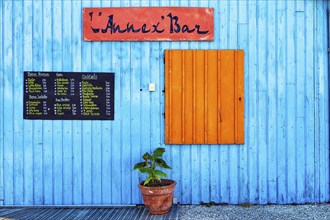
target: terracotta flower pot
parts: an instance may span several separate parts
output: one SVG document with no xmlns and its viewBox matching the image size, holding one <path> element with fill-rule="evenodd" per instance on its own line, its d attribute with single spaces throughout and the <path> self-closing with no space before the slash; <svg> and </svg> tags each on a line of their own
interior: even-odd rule
<svg viewBox="0 0 330 220">
<path fill-rule="evenodd" d="M 144 203 L 150 214 L 163 214 L 167 213 L 170 209 L 172 205 L 173 201 L 173 195 L 176 184 L 176 182 L 172 180 L 164 179 L 162 179 L 162 182 L 167 182 L 172 184 L 166 186 L 160 187 L 148 187 L 143 185 L 143 182 L 138 185 L 141 191 Z"/>
</svg>

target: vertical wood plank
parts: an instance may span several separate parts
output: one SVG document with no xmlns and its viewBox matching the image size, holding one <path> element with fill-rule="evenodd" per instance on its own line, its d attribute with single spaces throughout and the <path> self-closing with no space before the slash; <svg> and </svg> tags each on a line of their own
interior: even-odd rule
<svg viewBox="0 0 330 220">
<path fill-rule="evenodd" d="M 266 71 L 266 50 L 262 49 L 266 47 L 266 32 L 257 32 L 257 61 L 258 59 L 257 72 L 257 107 L 258 111 L 257 118 L 258 129 L 257 136 L 258 171 L 258 185 L 259 191 L 258 195 L 259 203 L 265 204 L 267 199 L 267 185 L 266 187 L 267 171 L 267 145 L 266 132 L 267 110 L 261 110 L 262 106 L 266 106 L 266 95 L 267 91 L 266 82 L 266 74 L 262 74 Z M 257 29 L 266 29 L 265 18 L 265 12 L 264 7 L 265 7 L 264 2 L 257 6 L 257 10 L 260 11 L 259 15 L 257 18 Z"/>
<path fill-rule="evenodd" d="M 182 82 L 181 89 L 181 126 L 181 143 L 186 143 L 185 140 L 185 112 L 186 114 L 185 107 L 185 95 L 186 97 L 185 88 L 185 80 L 186 76 L 185 69 L 185 52 L 183 49 L 181 52 L 181 58 L 182 56 L 181 63 L 181 84 Z"/>
<path fill-rule="evenodd" d="M 296 99 L 297 113 L 297 145 L 296 143 L 297 149 L 296 155 L 297 161 L 297 174 L 296 178 L 297 186 L 296 193 L 297 191 L 297 203 L 305 203 L 305 171 L 306 157 L 305 153 L 306 145 L 305 138 L 306 140 L 305 124 L 304 126 L 306 120 L 305 116 L 305 112 L 306 106 L 304 101 L 306 96 L 305 91 L 306 77 L 306 73 L 305 62 L 306 64 L 305 55 L 306 57 L 305 50 L 306 50 L 305 43 L 304 29 L 305 26 L 304 13 L 301 12 L 297 13 L 296 11 L 296 17 L 295 24 L 297 27 L 297 33 L 295 39 L 296 44 L 295 51 L 297 61 L 295 68 L 295 73 L 297 77 L 296 93 L 297 95 Z"/>
<path fill-rule="evenodd" d="M 238 131 L 238 111 L 237 112 L 238 104 L 238 60 L 237 51 L 234 51 L 234 73 L 233 71 L 234 79 L 233 85 L 234 89 L 234 110 L 233 108 L 234 115 L 234 119 L 233 123 L 234 129 L 234 143 L 237 143 Z"/>
<path fill-rule="evenodd" d="M 257 50 L 256 41 L 257 37 L 256 35 L 257 31 L 256 16 L 256 1 L 248 1 L 248 14 L 249 18 L 248 37 L 249 42 L 248 49 L 248 65 L 247 70 L 249 75 L 248 86 L 249 89 L 248 94 L 248 101 L 249 99 L 248 108 L 249 115 L 248 116 L 247 123 L 249 126 L 248 141 L 247 145 L 251 147 L 248 148 L 248 155 L 249 159 L 248 163 L 249 175 L 249 185 L 250 189 L 249 196 L 249 203 L 257 203 L 259 194 L 258 189 L 258 167 L 257 136 L 257 113 L 257 89 L 256 84 L 257 80 L 256 76 L 257 68 L 256 70 L 257 56 Z"/>
<path fill-rule="evenodd" d="M 257 58 L 258 62 L 257 69 L 257 107 L 258 111 L 257 118 L 258 129 L 257 136 L 258 168 L 258 177 L 259 199 L 258 203 L 264 204 L 268 203 L 267 202 L 267 158 L 268 145 L 267 140 L 267 125 L 268 109 L 262 109 L 262 106 L 267 106 L 267 78 L 268 74 L 264 74 L 267 70 L 267 50 L 264 48 L 267 48 L 267 36 L 265 31 L 259 31 L 257 34 Z M 257 9 L 258 13 L 257 14 L 257 29 L 261 30 L 265 30 L 267 27 L 267 10 L 266 3 L 268 2 L 263 1 L 258 4 Z"/>
<path fill-rule="evenodd" d="M 34 171 L 33 175 L 34 193 L 34 205 L 40 205 L 44 203 L 44 199 L 42 194 L 43 190 L 43 157 L 42 153 L 43 151 L 43 137 L 42 133 L 43 127 L 43 122 L 40 120 L 35 120 L 33 128 L 34 128 L 33 133 L 34 131 L 33 138 L 33 165 Z M 43 58 L 42 43 L 42 35 L 43 31 L 42 26 L 42 10 L 42 2 L 34 1 L 33 4 L 33 44 L 32 42 L 33 49 L 32 53 L 33 59 L 33 70 L 43 70 L 42 56 Z"/>
<path fill-rule="evenodd" d="M 121 158 L 120 164 L 121 168 L 118 178 L 120 178 L 121 196 L 120 204 L 129 204 L 131 200 L 131 184 L 127 185 L 125 181 L 126 178 L 131 179 L 130 157 L 129 157 L 125 156 L 130 154 L 131 142 L 130 138 L 131 132 L 131 109 L 130 105 L 131 97 L 131 84 L 130 65 L 126 63 L 130 58 L 130 42 L 123 42 L 121 45 L 120 55 L 121 57 L 120 67 L 121 71 L 121 110 L 123 115 L 120 128 L 121 132 L 120 141 L 122 146 L 120 150 Z M 125 2 L 121 2 L 120 5 L 122 7 L 129 7 L 131 3 L 127 1 Z M 127 163 L 123 160 L 127 157 Z M 143 134 L 143 130 L 141 130 L 141 137 Z"/>
<path fill-rule="evenodd" d="M 164 89 L 165 89 L 164 85 L 161 85 L 161 82 L 164 82 L 164 67 L 160 71 L 160 66 L 164 64 L 164 51 L 160 47 L 160 42 L 151 42 L 150 47 L 151 55 L 150 53 L 151 61 L 150 63 L 151 67 L 150 72 L 151 82 L 154 82 L 156 85 L 156 92 L 151 97 L 151 106 L 154 103 L 158 104 L 154 106 L 151 109 L 151 146 L 158 147 L 165 143 L 161 138 L 161 133 L 165 131 L 161 126 L 161 122 L 165 121 L 162 113 L 164 109 L 161 109 L 160 102 L 164 100 Z M 151 1 L 147 1 L 149 6 L 152 7 L 159 6 L 160 2 Z M 141 48 L 143 45 L 141 43 Z M 148 57 L 145 58 L 148 59 Z"/>
<path fill-rule="evenodd" d="M 229 26 L 229 22 L 228 22 L 230 18 L 229 17 L 229 1 L 221 1 L 219 7 L 220 17 L 219 21 L 220 29 L 220 33 L 222 33 L 219 37 L 220 45 L 220 49 L 232 49 L 230 48 L 229 47 L 229 29 L 228 31 Z"/>
<path fill-rule="evenodd" d="M 193 51 L 191 50 L 187 50 L 182 53 L 186 54 L 184 56 L 184 68 L 185 76 L 183 80 L 184 82 L 184 105 L 183 104 L 184 117 L 183 122 L 184 126 L 184 143 L 193 143 L 193 110 L 194 112 L 193 105 L 193 62 Z"/>
<path fill-rule="evenodd" d="M 140 83 L 143 89 L 143 91 L 141 94 L 141 99 L 144 100 L 141 110 L 141 120 L 144 124 L 141 128 L 140 139 L 141 137 L 141 151 L 141 155 L 148 151 L 149 152 L 150 152 L 156 149 L 156 146 L 152 146 L 150 143 L 151 123 L 151 109 L 152 109 L 154 105 L 150 102 L 152 94 L 153 96 L 155 92 L 150 92 L 148 88 L 149 84 L 150 82 L 151 84 L 150 78 L 152 73 L 150 71 L 150 44 L 149 42 L 145 42 L 143 46 L 141 44 L 141 53 L 145 55 L 141 57 L 141 63 L 144 64 L 149 64 L 147 65 L 143 65 L 139 68 L 141 68 L 140 73 L 140 77 L 141 81 Z M 146 4 L 150 2 L 144 0 L 144 1 L 140 3 Z M 157 89 L 157 84 L 156 86 L 156 91 Z M 143 73 L 142 75 L 141 73 L 142 71 Z"/>
<path fill-rule="evenodd" d="M 92 125 L 91 121 L 82 121 L 82 158 L 83 162 L 82 167 L 82 189 L 83 193 L 82 204 L 92 204 L 93 200 L 92 181 L 93 181 L 92 176 Z M 84 42 L 82 45 L 82 72 L 88 72 L 92 70 L 92 46 L 91 42 Z M 91 7 L 91 1 L 82 1 L 82 7 Z"/>
<path fill-rule="evenodd" d="M 205 94 L 205 80 L 204 75 L 205 67 L 204 69 L 205 64 L 204 55 L 205 52 L 201 50 L 197 50 L 196 52 L 195 50 L 195 85 L 194 90 L 196 91 L 194 96 L 195 108 L 195 143 L 197 144 L 201 144 L 205 142 L 205 132 L 204 134 L 205 129 L 204 116 L 205 118 L 204 100 Z"/>
<path fill-rule="evenodd" d="M 132 142 L 131 137 L 131 121 L 132 117 L 131 112 L 131 94 L 132 96 L 131 84 L 132 80 L 130 64 L 125 63 L 130 60 L 131 54 L 131 42 L 123 42 L 122 44 L 121 57 L 122 61 L 120 67 L 122 75 L 121 80 L 121 97 L 122 101 L 121 106 L 123 115 L 124 115 L 121 126 L 122 131 L 121 134 L 121 167 L 121 187 L 122 191 L 121 200 L 120 204 L 130 204 L 132 199 L 131 190 L 133 185 L 129 184 L 127 186 L 125 179 L 131 179 L 132 175 L 131 174 L 131 157 L 129 156 L 131 152 L 131 146 Z M 127 1 L 125 2 L 121 2 L 121 7 L 128 7 L 132 4 Z M 143 128 L 141 131 L 141 136 L 143 136 Z M 125 162 L 125 158 L 127 158 Z"/>
<path fill-rule="evenodd" d="M 328 68 L 329 62 L 328 63 L 329 57 L 326 55 L 327 51 L 326 49 L 329 43 L 326 39 L 327 36 L 329 40 L 329 33 L 327 32 L 329 25 L 329 18 L 325 12 L 326 11 L 328 14 L 328 10 L 322 10 L 324 14 L 323 26 L 324 32 L 323 50 L 323 58 L 324 64 L 323 62 L 324 71 L 323 94 L 323 121 L 328 122 L 323 124 L 322 133 L 322 142 L 323 140 L 322 148 L 322 152 L 326 152 L 329 151 L 329 147 L 326 145 L 330 142 L 329 127 L 329 99 L 330 94 L 329 89 L 329 66 Z M 323 174 L 322 193 L 322 201 L 330 201 L 330 175 L 326 175 L 330 173 L 330 157 L 323 153 L 323 159 L 324 169 L 322 170 Z M 326 8 L 326 4 L 324 2 L 323 7 Z"/>
<path fill-rule="evenodd" d="M 9 1 L 5 1 L 3 4 L 3 18 L 9 18 L 3 25 L 4 30 L 7 30 L 3 34 L 4 41 L 3 46 L 4 51 L 6 51 L 3 56 L 4 60 L 4 73 L 8 73 L 4 77 L 3 89 L 4 95 L 5 93 L 3 100 L 5 104 L 3 108 L 4 109 L 3 118 L 4 121 L 13 121 L 13 90 L 12 86 L 13 82 L 13 56 L 15 55 L 13 51 L 13 42 L 12 37 L 14 33 L 12 28 L 13 24 L 13 20 L 11 19 L 13 16 L 13 2 Z M 3 153 L 4 185 L 4 205 L 12 205 L 14 202 L 14 176 L 13 169 L 14 163 L 13 132 L 14 132 L 13 123 L 4 123 L 4 133 L 3 135 L 4 139 L 4 143 L 8 144 L 4 148 Z"/>
<path fill-rule="evenodd" d="M 238 24 L 237 26 L 238 20 L 238 14 L 237 16 L 238 10 L 237 12 L 238 5 L 238 1 L 228 1 L 229 5 L 229 11 L 227 12 L 228 18 L 227 22 L 229 22 L 228 26 L 228 47 L 225 49 L 236 49 L 238 44 L 237 32 Z"/>
<path fill-rule="evenodd" d="M 44 192 L 43 191 L 44 197 L 44 205 L 53 205 L 53 135 L 53 131 L 52 126 L 53 122 L 49 120 L 45 121 L 44 122 L 43 135 L 44 139 L 43 158 L 44 163 L 43 164 L 43 170 L 44 180 L 43 184 Z M 42 43 L 47 46 L 43 46 L 43 69 L 46 71 L 51 71 L 53 66 L 52 57 L 53 59 L 52 50 L 52 44 L 51 46 L 52 38 L 52 21 L 53 17 L 52 10 L 52 3 L 49 1 L 43 3 L 43 39 Z"/>
<path fill-rule="evenodd" d="M 217 140 L 219 144 L 221 141 L 221 124 L 222 120 L 221 109 L 221 95 L 220 97 L 221 91 L 221 52 L 219 49 L 217 52 Z"/>
<path fill-rule="evenodd" d="M 236 135 L 235 139 L 237 144 L 244 144 L 244 52 L 243 50 L 239 50 L 235 52 L 235 53 L 237 64 L 237 70 L 236 91 L 237 91 L 235 99 L 236 101 Z"/>
<path fill-rule="evenodd" d="M 102 204 L 102 155 L 103 148 L 102 141 L 102 129 L 101 131 L 102 126 L 101 121 L 91 121 L 91 143 L 92 141 L 91 150 L 91 176 L 92 180 L 91 184 L 92 194 L 92 204 Z M 91 66 L 94 71 L 98 72 L 102 72 L 102 60 L 101 58 L 103 46 L 103 42 L 93 42 L 91 52 Z M 101 7 L 100 1 L 92 1 L 92 7 Z"/>
<path fill-rule="evenodd" d="M 239 1 L 238 4 L 238 23 L 241 24 L 247 24 L 248 22 L 248 12 L 247 14 L 248 10 L 247 9 L 248 1 Z M 238 38 L 238 40 L 238 46 L 240 43 Z M 238 33 L 239 31 L 239 26 L 238 28 Z"/>
<path fill-rule="evenodd" d="M 132 150 L 132 168 L 136 162 L 140 162 L 141 157 L 144 153 L 144 149 L 148 148 L 149 150 L 150 146 L 145 146 L 144 143 L 142 145 L 142 136 L 141 132 L 142 128 L 141 124 L 142 122 L 147 123 L 142 120 L 146 118 L 142 116 L 143 107 L 141 106 L 142 98 L 142 93 L 148 93 L 147 85 L 144 85 L 141 79 L 142 78 L 141 73 L 148 74 L 143 70 L 146 69 L 143 64 L 142 58 L 148 55 L 143 53 L 143 57 L 141 56 L 142 51 L 141 42 L 131 42 L 131 73 L 132 79 L 131 83 L 132 87 L 131 108 L 131 119 L 132 117 L 131 126 L 131 137 L 133 141 L 131 146 Z M 137 186 L 140 181 L 144 180 L 145 175 L 142 175 L 135 171 L 132 174 L 132 202 L 136 203 L 140 202 L 140 194 L 139 190 Z M 140 2 L 134 2 L 133 7 L 140 7 Z"/>
<path fill-rule="evenodd" d="M 328 201 L 329 197 L 329 155 L 323 152 L 329 152 L 329 110 L 327 110 L 329 103 L 329 98 L 328 76 L 329 72 L 328 55 L 326 55 L 327 41 L 327 17 L 326 2 L 317 2 L 316 13 L 316 26 L 321 29 L 316 36 L 316 55 L 319 68 L 316 74 L 315 87 L 317 91 L 318 96 L 316 98 L 318 107 L 317 108 L 318 112 L 316 115 L 316 127 L 319 127 L 316 131 L 319 135 L 319 143 L 317 151 L 320 151 L 316 154 L 319 155 L 319 165 L 318 169 L 319 177 L 319 194 L 318 192 L 319 202 Z"/>
<path fill-rule="evenodd" d="M 164 50 L 161 50 L 159 42 L 151 42 L 150 45 L 150 80 L 155 83 L 156 87 L 156 92 L 151 93 L 150 105 L 152 106 L 150 111 L 150 146 L 154 148 L 160 147 L 164 147 L 164 140 L 161 135 L 164 134 L 164 127 L 161 126 L 164 121 L 164 115 L 163 117 L 164 108 L 162 108 L 160 103 L 164 101 L 164 91 L 165 89 L 164 84 Z M 160 2 L 156 1 L 146 1 L 146 4 L 152 7 L 159 6 Z M 141 195 L 138 194 L 140 199 L 141 202 Z M 139 46 L 143 47 L 143 43 Z M 149 59 L 145 56 L 145 60 Z M 160 67 L 161 66 L 163 67 L 161 70 Z M 168 149 L 165 150 L 168 152 Z"/>
<path fill-rule="evenodd" d="M 234 137 L 235 133 L 234 128 L 234 113 L 233 109 L 235 108 L 234 103 L 234 73 L 235 69 L 234 56 L 234 51 L 221 51 L 221 77 L 220 75 L 221 81 L 221 89 L 220 93 L 221 105 L 222 106 L 221 111 L 221 116 L 222 120 L 221 125 L 221 139 L 223 144 L 228 144 L 234 142 Z"/>
<path fill-rule="evenodd" d="M 321 175 L 320 171 L 321 163 L 320 146 L 321 142 L 320 137 L 321 139 L 320 116 L 320 95 L 321 97 L 320 90 L 320 74 L 323 74 L 320 70 L 321 67 L 319 66 L 318 70 L 314 74 L 314 106 L 315 110 L 314 114 L 315 130 L 314 129 L 315 136 L 315 140 L 314 145 L 315 149 L 314 156 L 315 160 L 314 165 L 315 186 L 314 191 L 315 200 L 320 202 L 320 181 Z M 315 35 L 315 44 L 313 48 L 314 50 L 314 63 L 320 64 L 320 51 L 320 38 Z M 320 5 L 316 2 L 314 2 L 314 15 L 313 13 L 314 21 L 314 26 L 321 25 L 320 18 L 322 15 L 318 16 L 317 13 L 321 12 Z M 322 30 L 320 30 L 320 35 L 322 35 Z"/>
<path fill-rule="evenodd" d="M 329 42 L 327 38 L 329 39 L 329 34 L 327 31 L 330 24 L 326 21 L 330 19 L 327 16 L 328 10 L 323 10 L 324 15 L 323 26 L 324 32 L 323 47 L 323 63 L 324 73 L 323 77 L 324 81 L 322 86 L 323 96 L 322 100 L 323 102 L 323 106 L 322 110 L 323 118 L 321 121 L 325 121 L 328 123 L 324 123 L 322 129 L 322 147 L 321 152 L 325 152 L 329 151 L 329 147 L 326 145 L 330 142 L 329 131 L 329 93 L 329 74 L 328 76 L 329 66 L 328 68 L 329 63 L 328 61 L 329 59 L 325 52 L 327 52 L 325 48 L 327 48 Z M 330 189 L 329 185 L 330 181 L 330 175 L 326 175 L 330 173 L 330 156 L 323 154 L 323 164 L 324 169 L 322 171 L 323 175 L 322 184 L 322 195 L 321 197 L 322 201 L 330 201 Z M 326 3 L 324 3 L 322 8 L 326 8 Z"/>
<path fill-rule="evenodd" d="M 287 56 L 286 52 L 287 48 L 286 41 L 286 12 L 280 9 L 285 6 L 285 2 L 277 2 L 277 28 L 278 32 L 277 47 L 276 55 L 277 65 L 277 104 L 277 137 L 278 141 L 277 146 L 277 153 L 278 185 L 278 191 L 277 189 L 278 197 L 278 201 L 280 204 L 287 201 L 287 162 L 287 154 L 286 150 L 287 146 L 286 139 L 287 141 L 286 116 L 287 107 L 286 105 L 287 101 L 286 100 L 287 95 L 286 86 L 286 78 Z"/>
<path fill-rule="evenodd" d="M 172 62 L 171 67 L 170 81 L 171 85 L 170 94 L 171 104 L 171 108 L 170 115 L 171 119 L 170 123 L 171 129 L 171 135 L 172 143 L 179 143 L 183 140 L 181 139 L 182 135 L 182 121 L 181 119 L 182 115 L 181 116 L 182 108 L 182 95 L 181 97 L 182 89 L 182 63 L 182 56 L 181 51 L 176 50 L 172 52 L 171 57 Z"/>
<path fill-rule="evenodd" d="M 193 71 L 192 80 L 192 99 L 193 107 L 192 105 L 193 111 L 192 123 L 193 131 L 193 143 L 197 143 L 196 138 L 196 104 L 196 71 L 196 52 L 194 49 L 193 53 L 192 66 Z"/>
<path fill-rule="evenodd" d="M 112 121 L 102 121 L 101 128 L 101 146 L 102 144 L 101 153 L 101 192 L 101 204 L 111 204 L 111 180 L 112 176 L 111 171 L 111 161 L 112 157 L 111 150 L 111 145 L 112 137 L 111 139 L 112 127 Z M 118 75 L 118 71 L 113 68 L 111 64 L 112 60 L 112 56 L 111 49 L 112 45 L 108 44 L 102 43 L 101 58 L 101 72 L 112 72 Z M 110 7 L 110 1 L 108 2 L 101 1 L 101 7 Z M 117 113 L 115 110 L 115 114 Z"/>
<path fill-rule="evenodd" d="M 72 121 L 63 121 L 63 156 L 62 154 L 63 160 L 63 204 L 72 204 L 73 196 L 73 190 L 72 181 L 73 177 L 72 166 L 72 158 L 73 146 L 72 141 L 73 143 L 72 136 Z M 65 1 L 62 6 L 63 8 L 63 20 L 65 17 L 65 22 L 63 22 L 63 51 L 62 55 L 63 65 L 63 71 L 67 72 L 72 71 L 72 63 L 74 62 L 74 58 L 72 58 L 72 40 L 71 42 L 72 36 L 72 28 L 71 5 L 71 1 Z"/>
<path fill-rule="evenodd" d="M 4 134 L 4 116 L 3 118 L 4 110 L 4 89 L 3 91 L 4 85 L 4 53 L 3 46 L 4 42 L 2 34 L 0 34 L 0 85 L 0 134 Z M 0 198 L 2 198 L 2 201 L 0 201 L 0 205 L 3 205 L 4 201 L 3 202 L 4 194 L 4 186 L 3 188 L 4 180 L 4 169 L 3 164 L 1 161 L 0 166 Z M 3 156 L 4 148 L 4 139 L 3 135 L 0 135 L 0 161 L 4 160 L 4 154 Z M 3 24 L 3 13 L 4 3 L 2 0 L 1 4 L 0 13 L 0 30 L 2 33 L 4 29 Z M 23 155 L 24 153 L 24 148 L 23 150 Z M 24 164 L 24 159 L 23 162 Z"/>
<path fill-rule="evenodd" d="M 29 120 L 24 120 L 24 156 L 23 161 L 24 159 L 24 185 L 23 204 L 33 204 L 33 156 L 32 149 L 33 141 L 32 143 L 33 134 L 32 129 L 33 131 L 33 122 Z M 32 27 L 33 23 L 32 18 L 32 1 L 24 2 L 23 3 L 24 12 L 23 10 L 24 17 L 23 22 L 24 33 L 23 45 L 23 68 L 27 70 L 33 69 L 32 64 L 33 57 L 32 54 Z"/>
<path fill-rule="evenodd" d="M 165 133 L 166 137 L 165 142 L 166 144 L 170 144 L 171 142 L 171 99 L 171 94 L 170 80 L 171 68 L 171 51 L 167 50 L 166 49 L 164 54 L 165 66 L 165 111 L 164 113 L 165 117 Z M 165 114 L 167 113 L 168 115 Z"/>
<path fill-rule="evenodd" d="M 215 50 L 210 50 L 206 52 L 208 53 L 207 65 L 208 66 L 207 73 L 207 78 L 206 82 L 207 86 L 207 94 L 208 92 L 207 99 L 207 115 L 206 119 L 207 123 L 207 143 L 210 144 L 217 144 L 218 128 L 218 105 L 217 101 L 218 93 L 218 89 L 217 84 L 218 86 L 217 77 L 218 79 L 217 66 L 217 53 L 219 53 Z"/>
<path fill-rule="evenodd" d="M 63 171 L 62 163 L 63 147 L 62 125 L 62 121 L 54 121 L 53 124 L 53 182 L 54 188 L 53 192 L 54 200 L 54 204 L 62 204 L 63 200 L 63 175 L 62 171 Z M 53 24 L 52 28 L 53 39 L 52 43 L 53 51 L 53 71 L 62 71 L 62 32 L 56 30 L 62 30 L 62 6 L 61 2 L 53 2 L 52 6 L 52 10 L 53 16 Z"/>
<path fill-rule="evenodd" d="M 296 85 L 295 62 L 296 58 L 294 53 L 295 51 L 295 35 L 294 30 L 296 26 L 294 22 L 295 14 L 294 2 L 287 2 L 286 34 L 287 35 L 286 40 L 287 57 L 286 76 L 287 104 L 286 108 L 287 134 L 287 157 L 288 161 L 287 168 L 288 176 L 287 174 L 288 182 L 288 202 L 296 202 L 296 169 L 297 171 L 296 162 L 296 143 L 297 139 L 296 128 L 296 112 L 297 108 L 296 103 Z"/>
<path fill-rule="evenodd" d="M 115 118 L 117 119 L 113 121 L 112 138 L 111 146 L 112 158 L 111 171 L 112 175 L 111 184 L 111 204 L 121 204 L 122 199 L 121 176 L 121 159 L 122 161 L 121 152 L 121 148 L 117 146 L 122 146 L 121 137 L 121 133 L 122 131 L 121 126 L 121 122 L 125 116 L 122 112 L 121 100 L 122 98 L 122 93 L 121 89 L 122 85 L 122 74 L 120 69 L 121 67 L 121 52 L 123 49 L 121 44 L 114 44 L 111 51 L 113 55 L 112 58 L 112 66 L 114 70 L 119 70 L 115 76 L 115 109 L 116 113 Z M 111 7 L 120 7 L 120 1 L 111 1 Z"/>
<path fill-rule="evenodd" d="M 268 54 L 267 61 L 267 70 L 268 74 L 267 85 L 267 92 L 269 97 L 268 104 L 268 120 L 267 124 L 268 134 L 267 140 L 268 144 L 268 157 L 267 161 L 268 163 L 267 168 L 268 166 L 268 200 L 273 203 L 277 203 L 277 168 L 273 165 L 276 164 L 277 152 L 277 130 L 276 126 L 277 120 L 277 87 L 276 80 L 277 82 L 276 61 L 277 32 L 276 29 L 276 2 L 270 1 L 267 5 L 268 9 L 267 34 L 267 42 L 268 49 L 266 49 Z"/>
<path fill-rule="evenodd" d="M 17 106 L 13 110 L 14 118 L 13 122 L 14 124 L 13 140 L 14 152 L 14 164 L 13 168 L 14 172 L 14 204 L 23 204 L 23 199 L 21 195 L 24 193 L 23 184 L 23 171 L 24 167 L 23 160 L 23 121 L 19 119 L 23 118 L 23 113 L 20 108 L 16 108 L 19 106 L 23 106 L 23 94 L 22 94 L 24 82 L 23 75 L 20 70 L 22 69 L 22 61 L 21 63 L 23 53 L 22 48 L 22 41 L 23 37 L 22 33 L 23 23 L 22 19 L 23 11 L 22 2 L 13 2 L 13 8 L 15 8 L 13 16 L 15 17 L 13 29 L 14 30 L 13 41 L 13 50 L 14 57 L 17 57 L 13 61 L 13 85 L 12 83 L 13 91 L 13 97 L 18 98 L 14 102 L 14 106 Z"/>
<path fill-rule="evenodd" d="M 298 12 L 305 12 L 305 2 L 303 1 L 296 1 L 296 7 L 295 11 Z M 297 30 L 299 30 L 298 27 Z"/>
<path fill-rule="evenodd" d="M 72 143 L 73 149 L 72 153 L 73 157 L 72 163 L 73 181 L 72 179 L 73 188 L 72 197 L 72 202 L 74 205 L 78 204 L 82 204 L 83 198 L 83 192 L 82 187 L 83 181 L 82 162 L 83 164 L 82 153 L 82 122 L 80 121 L 72 121 Z M 80 21 L 76 19 L 72 19 L 72 41 L 73 39 L 72 56 L 74 57 L 74 61 L 72 65 L 72 71 L 81 72 L 82 68 L 82 46 L 81 37 L 80 32 L 81 34 L 81 28 Z M 74 1 L 71 8 L 72 12 L 72 18 L 81 17 L 82 11 L 76 9 L 82 7 L 81 2 Z"/>
<path fill-rule="evenodd" d="M 204 62 L 204 86 L 203 84 L 204 96 L 203 100 L 204 102 L 204 132 L 203 130 L 204 136 L 204 143 L 208 143 L 208 51 L 204 51 L 204 58 L 203 56 Z"/>
<path fill-rule="evenodd" d="M 315 42 L 314 35 L 305 34 L 306 40 L 305 39 L 306 50 L 306 61 L 305 65 L 306 69 L 306 81 L 305 90 L 306 96 L 304 102 L 306 106 L 305 115 L 306 113 L 305 127 L 306 125 L 306 150 L 305 148 L 306 156 L 306 174 L 305 178 L 306 190 L 306 202 L 315 201 L 314 193 L 315 185 L 315 179 L 314 170 L 315 158 L 307 155 L 315 155 L 315 134 L 314 129 L 315 123 L 314 94 L 314 59 L 308 59 L 308 57 L 315 57 L 314 48 L 315 47 L 307 42 Z M 309 33 L 313 32 L 314 12 L 314 6 L 315 2 L 306 1 L 306 9 L 307 7 L 305 21 L 306 23 L 304 32 Z"/>
</svg>

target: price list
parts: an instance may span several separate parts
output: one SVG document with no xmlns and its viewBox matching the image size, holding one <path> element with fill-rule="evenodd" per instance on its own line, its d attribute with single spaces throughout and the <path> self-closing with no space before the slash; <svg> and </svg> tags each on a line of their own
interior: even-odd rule
<svg viewBox="0 0 330 220">
<path fill-rule="evenodd" d="M 71 72 L 24 72 L 24 119 L 75 120 L 114 120 L 114 73 L 84 73 Z"/>
</svg>

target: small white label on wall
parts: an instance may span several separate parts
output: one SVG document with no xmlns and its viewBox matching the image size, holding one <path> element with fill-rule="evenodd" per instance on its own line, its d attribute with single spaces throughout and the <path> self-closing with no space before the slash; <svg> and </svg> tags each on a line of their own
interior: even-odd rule
<svg viewBox="0 0 330 220">
<path fill-rule="evenodd" d="M 149 83 L 149 90 L 150 92 L 154 92 L 155 90 L 155 83 Z"/>
</svg>

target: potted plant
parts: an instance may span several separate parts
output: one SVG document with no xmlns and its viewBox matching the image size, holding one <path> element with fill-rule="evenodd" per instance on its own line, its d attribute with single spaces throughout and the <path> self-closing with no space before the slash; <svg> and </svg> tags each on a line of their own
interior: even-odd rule
<svg viewBox="0 0 330 220">
<path fill-rule="evenodd" d="M 145 161 L 135 164 L 133 171 L 134 170 L 138 170 L 142 173 L 146 173 L 148 175 L 145 181 L 143 181 L 137 186 L 140 188 L 145 206 L 151 214 L 163 214 L 167 213 L 170 209 L 172 205 L 173 201 L 173 195 L 176 183 L 174 180 L 164 179 L 160 178 L 166 178 L 167 174 L 156 168 L 160 167 L 166 169 L 173 169 L 161 158 L 166 148 L 157 148 L 152 155 L 145 153 L 141 158 Z"/>
</svg>

